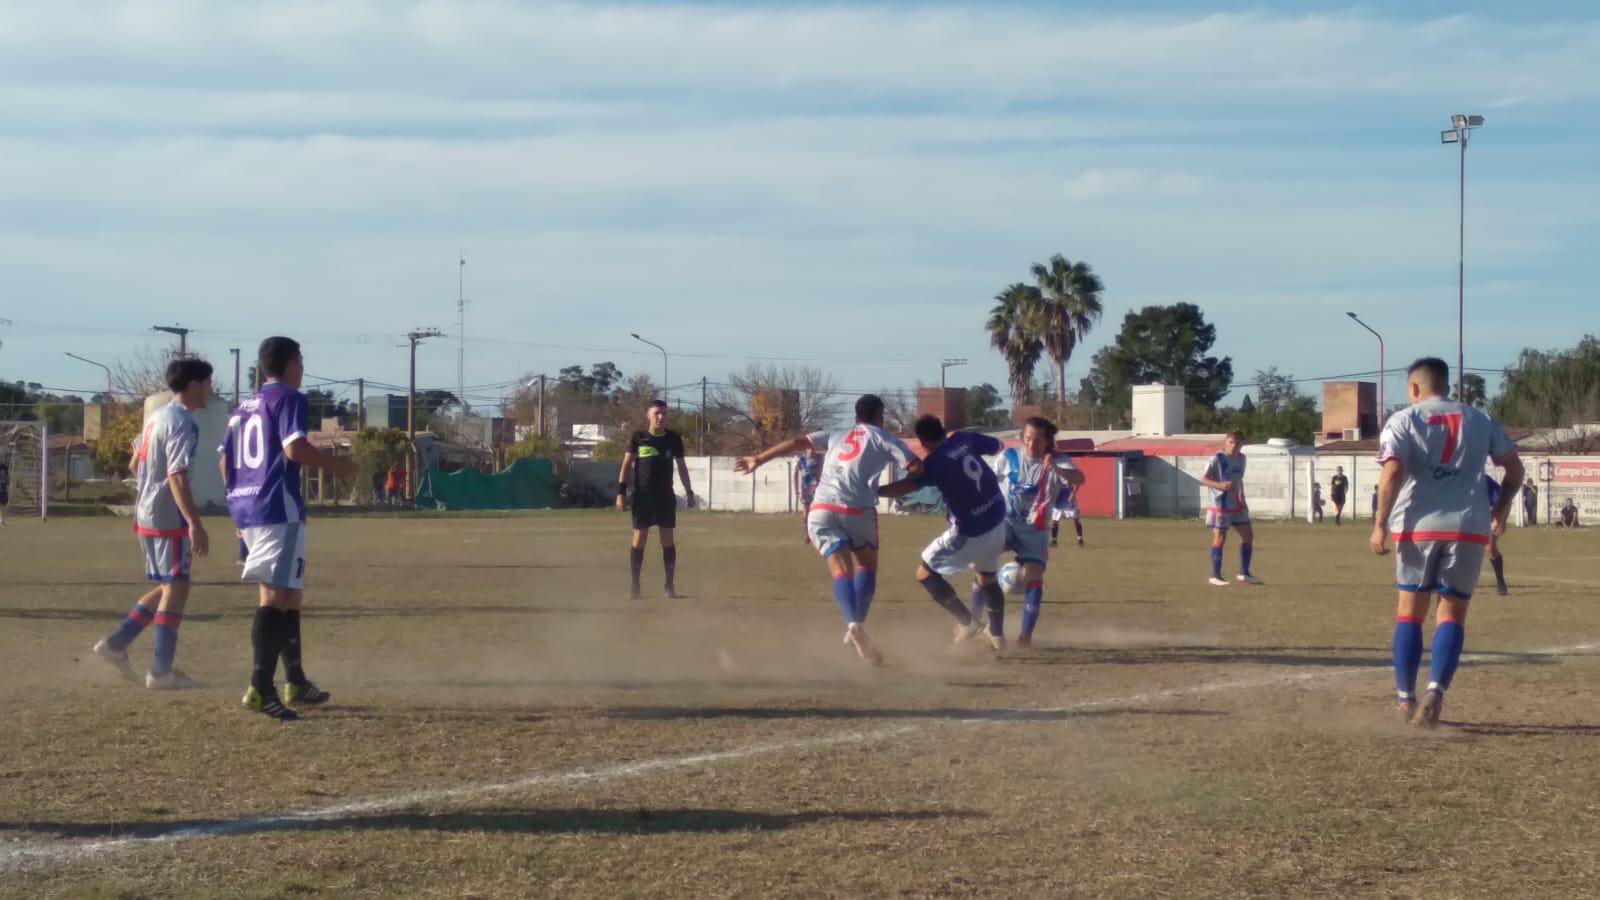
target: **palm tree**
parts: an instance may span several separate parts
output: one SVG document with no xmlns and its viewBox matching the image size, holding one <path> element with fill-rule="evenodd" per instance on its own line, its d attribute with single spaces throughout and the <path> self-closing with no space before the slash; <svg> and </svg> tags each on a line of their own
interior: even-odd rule
<svg viewBox="0 0 1600 900">
<path fill-rule="evenodd" d="M 991 310 L 987 325 L 992 344 L 1002 355 L 1008 365 L 1008 383 L 1015 402 L 1021 405 L 1026 399 L 1032 384 L 1034 370 L 1044 348 L 1040 333 L 1041 296 L 1039 289 L 1019 282 L 1013 284 L 995 296 L 995 305 Z"/>
<path fill-rule="evenodd" d="M 1048 265 L 1034 263 L 1031 269 L 1040 299 L 1040 337 L 1045 350 L 1058 366 L 1058 398 L 1064 406 L 1067 398 L 1066 367 L 1075 349 L 1101 317 L 1103 284 L 1086 262 L 1071 263 L 1059 253 L 1050 258 Z"/>
</svg>

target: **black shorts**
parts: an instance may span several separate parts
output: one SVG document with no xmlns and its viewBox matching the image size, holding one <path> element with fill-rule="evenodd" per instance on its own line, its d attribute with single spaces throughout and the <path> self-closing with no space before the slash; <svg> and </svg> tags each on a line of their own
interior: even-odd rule
<svg viewBox="0 0 1600 900">
<path fill-rule="evenodd" d="M 676 513 L 677 501 L 674 495 L 635 494 L 632 510 L 633 528 L 638 531 L 653 528 L 676 528 Z"/>
<path fill-rule="evenodd" d="M 1339 494 L 1332 494 L 1331 497 L 1332 503 L 1337 507 L 1343 507 L 1346 503 L 1346 496 Z"/>
</svg>

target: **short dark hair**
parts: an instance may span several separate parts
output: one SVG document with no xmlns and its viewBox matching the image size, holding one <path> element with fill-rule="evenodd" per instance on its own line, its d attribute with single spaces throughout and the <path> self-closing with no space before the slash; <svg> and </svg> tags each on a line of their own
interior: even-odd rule
<svg viewBox="0 0 1600 900">
<path fill-rule="evenodd" d="M 666 400 L 658 398 L 651 401 L 647 405 L 647 409 L 659 408 L 665 410 L 669 410 L 670 408 L 668 403 Z"/>
<path fill-rule="evenodd" d="M 928 414 L 918 418 L 914 425 L 914 433 L 924 447 L 932 447 L 942 442 L 946 436 L 945 428 L 941 420 L 936 415 Z"/>
<path fill-rule="evenodd" d="M 1234 438 L 1242 445 L 1246 439 L 1242 430 L 1235 429 L 1226 433 L 1225 438 Z"/>
<path fill-rule="evenodd" d="M 288 337 L 274 336 L 266 339 L 261 343 L 258 354 L 258 365 L 263 377 L 279 378 L 283 376 L 289 363 L 300 357 L 301 348 L 298 342 Z"/>
<path fill-rule="evenodd" d="M 881 398 L 872 394 L 866 394 L 857 399 L 855 406 L 855 418 L 857 423 L 873 423 L 881 420 L 885 409 L 885 404 Z"/>
<path fill-rule="evenodd" d="M 196 357 L 182 357 L 171 360 L 165 371 L 165 383 L 173 392 L 181 392 L 193 383 L 204 381 L 212 377 L 214 370 L 212 365 L 204 360 Z"/>
<path fill-rule="evenodd" d="M 1051 421 L 1041 416 L 1032 416 L 1025 420 L 1024 427 L 1032 427 L 1037 431 L 1041 431 L 1045 433 L 1053 446 L 1058 430 L 1057 426 Z"/>
<path fill-rule="evenodd" d="M 1450 375 L 1448 364 L 1442 359 L 1435 357 L 1423 357 L 1413 362 L 1407 371 L 1408 378 L 1416 375 L 1419 371 L 1426 373 L 1433 388 L 1441 392 L 1448 391 Z"/>
</svg>

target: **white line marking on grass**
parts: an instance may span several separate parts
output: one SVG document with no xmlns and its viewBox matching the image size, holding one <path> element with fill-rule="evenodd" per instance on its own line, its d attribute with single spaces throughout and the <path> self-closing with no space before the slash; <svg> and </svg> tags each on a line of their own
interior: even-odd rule
<svg viewBox="0 0 1600 900">
<path fill-rule="evenodd" d="M 30 863 L 74 863 L 144 847 L 158 846 L 196 839 L 302 829 L 357 816 L 391 813 L 436 804 L 587 783 L 603 783 L 762 757 L 852 745 L 877 743 L 901 736 L 955 726 L 1027 721 L 1043 713 L 1071 713 L 1144 705 L 1181 698 L 1330 679 L 1344 676 L 1385 671 L 1379 664 L 1326 671 L 1283 673 L 1082 701 L 1062 706 L 976 712 L 969 718 L 837 733 L 830 735 L 748 745 L 731 749 L 556 772 L 535 773 L 505 781 L 412 792 L 308 810 L 251 816 L 182 825 L 135 837 L 0 844 L 0 873 Z M 1524 656 L 1562 656 L 1600 649 L 1600 643 L 1585 644 L 1531 651 Z"/>
<path fill-rule="evenodd" d="M 1520 580 L 1557 583 L 1587 587 L 1593 587 L 1600 583 L 1600 579 L 1583 580 L 1579 579 L 1570 579 L 1547 576 L 1524 575 L 1518 574 L 1514 580 Z"/>
</svg>

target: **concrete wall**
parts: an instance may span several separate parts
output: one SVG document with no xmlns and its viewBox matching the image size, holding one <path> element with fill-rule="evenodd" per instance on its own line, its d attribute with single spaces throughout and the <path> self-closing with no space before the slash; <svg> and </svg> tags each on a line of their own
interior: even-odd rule
<svg viewBox="0 0 1600 900">
<path fill-rule="evenodd" d="M 703 509 L 726 512 L 750 512 L 768 514 L 799 512 L 800 503 L 792 488 L 794 460 L 777 460 L 765 465 L 753 475 L 741 475 L 734 471 L 734 457 L 688 457 L 685 461 L 698 505 Z M 571 466 L 572 477 L 610 498 L 614 496 L 619 468 L 619 462 L 574 461 Z M 883 483 L 902 477 L 899 472 L 885 472 Z M 892 510 L 892 504 L 885 500 L 878 508 L 886 513 Z M 678 490 L 680 504 L 686 500 L 680 483 Z"/>
<path fill-rule="evenodd" d="M 226 505 L 225 493 L 219 470 L 219 455 L 217 449 L 225 434 L 230 412 L 228 401 L 214 394 L 204 409 L 196 411 L 193 415 L 199 427 L 199 441 L 190 471 L 191 490 L 195 501 L 200 507 L 221 507 Z M 143 414 L 147 418 L 154 412 L 171 402 L 172 394 L 167 391 L 149 396 L 144 402 Z"/>
<path fill-rule="evenodd" d="M 1180 386 L 1154 385 L 1133 385 L 1131 408 L 1133 433 L 1144 436 L 1166 436 L 1185 433 L 1184 392 Z"/>
</svg>

